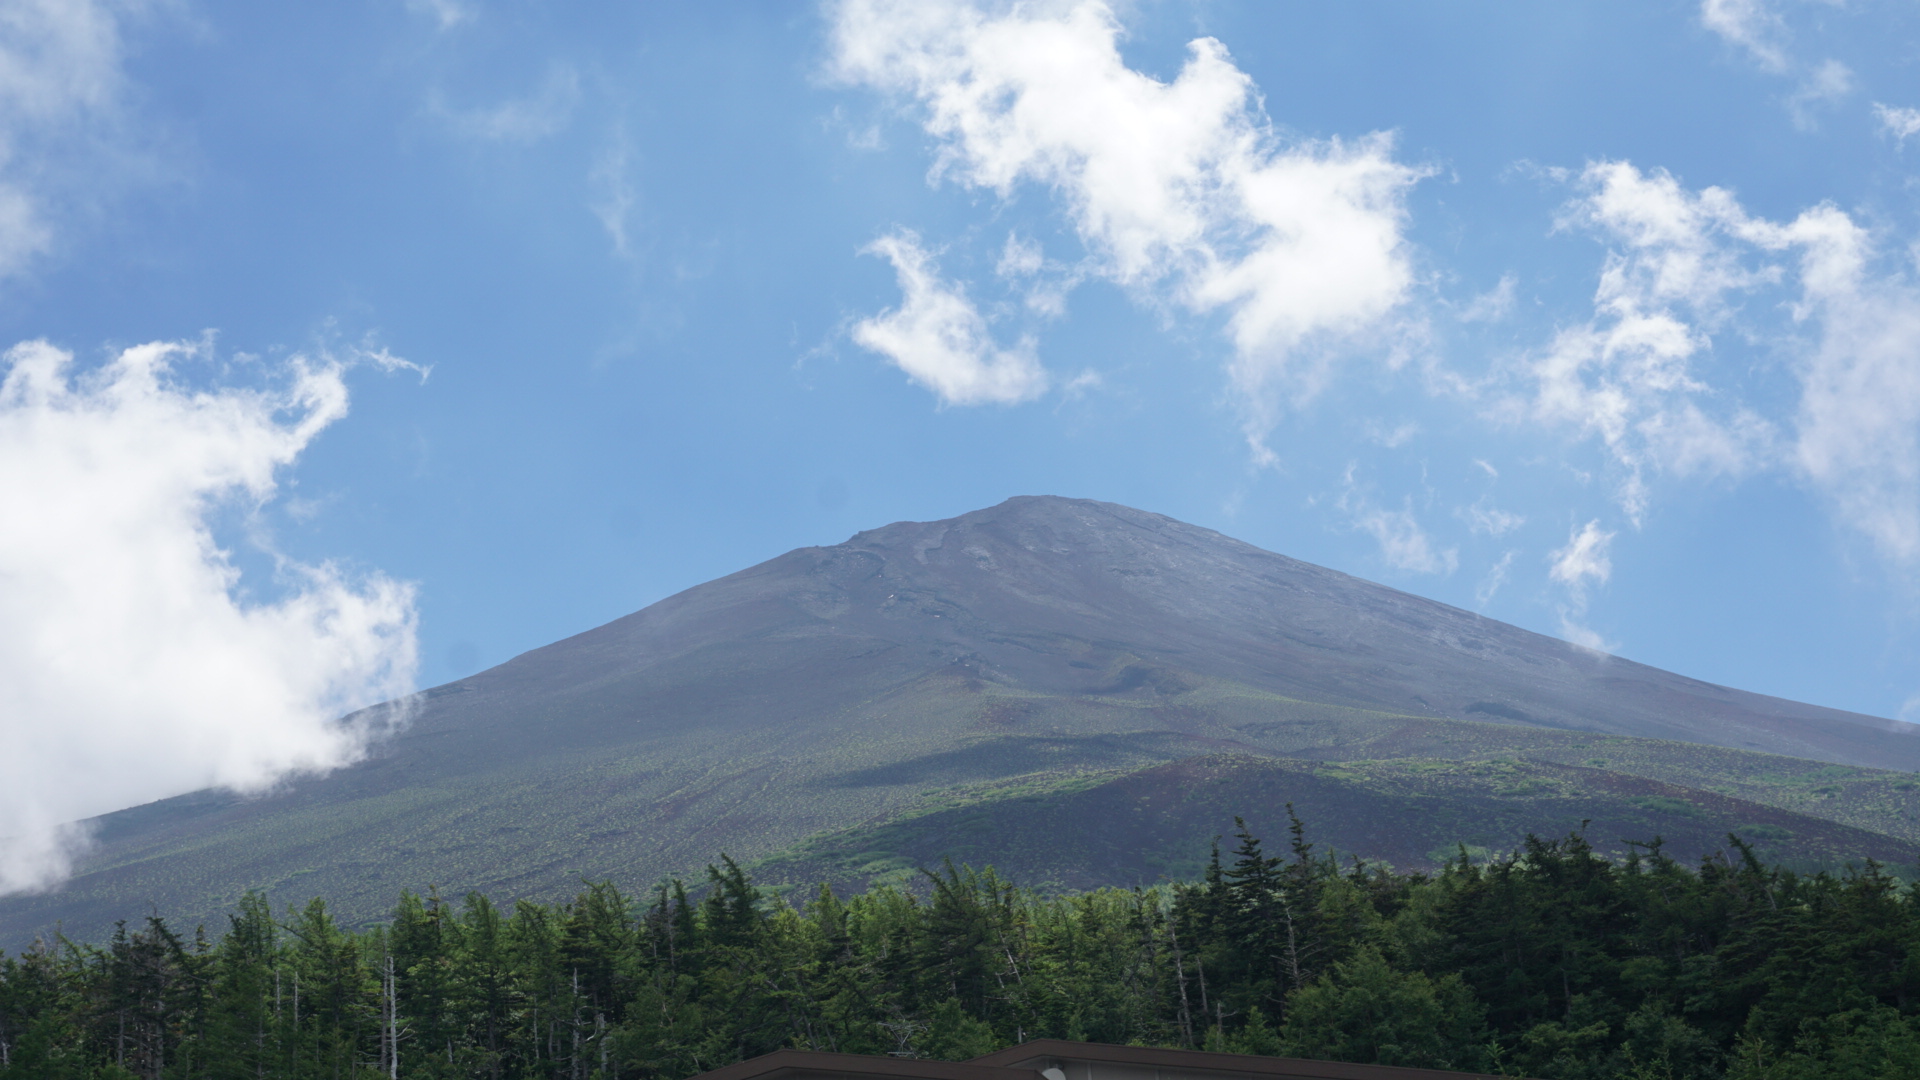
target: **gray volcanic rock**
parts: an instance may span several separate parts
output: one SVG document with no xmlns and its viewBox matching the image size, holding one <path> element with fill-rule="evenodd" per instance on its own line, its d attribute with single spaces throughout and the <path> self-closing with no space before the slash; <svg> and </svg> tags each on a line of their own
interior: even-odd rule
<svg viewBox="0 0 1920 1080">
<path fill-rule="evenodd" d="M 896 524 L 858 534 L 840 546 L 802 549 L 662 601 L 634 615 L 529 653 L 461 685 L 484 696 L 452 703 L 465 724 L 511 722 L 561 701 L 591 702 L 596 714 L 650 725 L 699 712 L 709 722 L 757 724 L 765 710 L 804 712 L 838 697 L 836 666 L 884 681 L 954 668 L 971 677 L 1070 696 L 1112 694 L 1185 672 L 1230 680 L 1297 699 L 1379 710 L 1687 741 L 1881 768 L 1920 769 L 1920 727 L 1734 690 L 1603 654 L 1261 549 L 1166 517 L 1107 503 L 1046 497 L 1021 497 L 944 522 Z M 421 727 L 448 709 L 436 702 Z M 760 700 L 755 684 L 781 703 Z M 1115 657 L 1129 658 L 1114 678 Z"/>
<path fill-rule="evenodd" d="M 724 850 L 744 859 L 771 855 L 808 836 L 898 814 L 931 788 L 1050 771 L 1137 769 L 1220 751 L 1330 759 L 1413 718 L 1453 718 L 1461 738 L 1545 730 L 1671 740 L 1881 769 L 1920 769 L 1920 733 L 1911 725 L 1723 688 L 1609 656 L 1266 551 L 1169 518 L 1101 502 L 1027 496 L 943 522 L 890 524 L 831 547 L 802 548 L 426 694 L 413 725 L 364 763 L 253 801 L 205 792 L 101 818 L 98 849 L 61 893 L 0 900 L 0 943 L 21 940 L 59 920 L 81 935 L 152 909 L 180 918 L 212 918 L 250 887 L 286 903 L 324 894 L 351 919 L 376 917 L 403 887 L 485 888 L 499 900 L 567 894 L 585 877 L 637 885 L 698 870 Z"/>
</svg>

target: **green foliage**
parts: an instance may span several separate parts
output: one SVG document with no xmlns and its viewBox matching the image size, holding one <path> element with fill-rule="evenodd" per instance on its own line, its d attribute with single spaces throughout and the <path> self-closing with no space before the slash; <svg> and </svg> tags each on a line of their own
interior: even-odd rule
<svg viewBox="0 0 1920 1080">
<path fill-rule="evenodd" d="M 1573 834 L 1487 861 L 1462 848 L 1437 875 L 1405 874 L 1319 854 L 1296 818 L 1285 854 L 1272 854 L 1243 823 L 1226 854 L 1216 842 L 1196 883 L 1044 896 L 987 871 L 954 865 L 844 898 L 824 886 L 799 907 L 756 886 L 741 865 L 723 857 L 695 891 L 673 881 L 641 899 L 592 883 L 567 903 L 496 908 L 485 896 L 402 895 L 385 925 L 345 929 L 321 900 L 276 916 L 258 895 L 243 899 L 220 937 L 182 936 L 154 917 L 94 945 L 58 940 L 0 960 L 0 1080 L 348 1080 L 377 1077 L 673 1080 L 784 1047 L 962 1060 L 1023 1040 L 1045 1037 L 1488 1071 L 1558 1080 L 1883 1080 L 1920 1074 L 1920 893 L 1871 863 L 1845 872 L 1804 874 L 1766 862 L 1743 841 L 1691 868 L 1669 858 L 1657 842 L 1612 859 Z"/>
<path fill-rule="evenodd" d="M 1364 945 L 1348 960 L 1291 996 L 1281 1045 L 1290 1056 L 1436 1068 L 1476 1069 L 1484 1065 L 1484 1006 L 1457 973 L 1435 980 L 1420 971 L 1396 971 L 1374 945 Z"/>
<path fill-rule="evenodd" d="M 962 1061 L 989 1053 L 1007 1044 L 997 1037 L 989 1024 L 971 1015 L 957 999 L 949 999 L 931 1010 L 925 1032 L 916 1040 L 915 1046 L 921 1056 L 938 1060 Z"/>
<path fill-rule="evenodd" d="M 1742 1039 L 1725 1080 L 1905 1080 L 1920 1075 L 1920 1020 L 1892 1008 L 1882 1007 L 1807 1018 L 1790 1051 L 1777 1052 L 1763 1039 Z"/>
</svg>

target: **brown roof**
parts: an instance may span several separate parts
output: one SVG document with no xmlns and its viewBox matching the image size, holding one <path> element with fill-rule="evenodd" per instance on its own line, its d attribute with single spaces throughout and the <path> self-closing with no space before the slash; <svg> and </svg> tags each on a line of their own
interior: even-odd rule
<svg viewBox="0 0 1920 1080">
<path fill-rule="evenodd" d="M 1032 1041 L 969 1060 L 968 1064 L 988 1066 L 1011 1066 L 1044 1058 L 1150 1066 L 1157 1068 L 1313 1080 L 1500 1080 L 1491 1074 L 1467 1073 L 1449 1070 L 1321 1061 L 1306 1059 L 1127 1046 L 1046 1039 Z"/>
<path fill-rule="evenodd" d="M 1043 1080 L 1036 1071 L 1005 1066 L 896 1057 L 793 1050 L 780 1050 L 700 1074 L 697 1080 L 774 1080 L 800 1076 L 862 1078 L 900 1078 L 904 1080 Z"/>
<path fill-rule="evenodd" d="M 1488 1074 L 1473 1074 L 1446 1070 L 1332 1062 L 1303 1059 L 1124 1046 L 1048 1039 L 1031 1041 L 961 1063 L 895 1057 L 792 1050 L 778 1051 L 704 1073 L 692 1080 L 935 1080 L 1043 1080 L 1036 1066 L 1043 1059 L 1137 1065 L 1178 1071 L 1229 1074 L 1289 1080 L 1499 1080 Z"/>
</svg>

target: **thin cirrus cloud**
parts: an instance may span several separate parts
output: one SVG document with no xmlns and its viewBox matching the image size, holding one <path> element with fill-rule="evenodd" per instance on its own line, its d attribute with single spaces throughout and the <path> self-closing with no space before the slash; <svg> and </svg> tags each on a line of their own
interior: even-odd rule
<svg viewBox="0 0 1920 1080">
<path fill-rule="evenodd" d="M 449 105 L 437 94 L 429 100 L 429 111 L 465 136 L 492 142 L 533 142 L 558 133 L 570 123 L 581 97 L 579 76 L 572 67 L 555 65 L 550 68 L 539 89 L 528 95 L 507 100 L 491 107 L 457 108 Z"/>
<path fill-rule="evenodd" d="M 449 30 L 473 20 L 475 14 L 469 6 L 454 0 L 406 0 L 406 7 L 414 13 L 434 20 L 440 29 L 444 31 Z"/>
<path fill-rule="evenodd" d="M 1378 545 L 1382 561 L 1394 569 L 1421 574 L 1450 575 L 1458 568 L 1458 550 L 1453 548 L 1441 549 L 1419 522 L 1410 497 L 1403 497 L 1401 509 L 1390 510 L 1376 504 L 1356 481 L 1357 465 L 1349 464 L 1344 477 L 1344 489 L 1336 503 L 1336 508 L 1348 516 L 1353 528 L 1372 537 Z"/>
<path fill-rule="evenodd" d="M 1251 81 L 1213 38 L 1195 40 L 1179 76 L 1165 83 L 1126 67 L 1117 47 L 1120 27 L 1111 7 L 1099 1 L 990 14 L 970 4 L 847 0 L 832 9 L 832 73 L 844 83 L 872 88 L 906 101 L 939 148 L 932 176 L 1008 196 L 1023 183 L 1049 188 L 1086 252 L 1079 274 L 1110 280 L 1157 306 L 1225 313 L 1235 352 L 1231 374 L 1246 407 L 1246 432 L 1257 456 L 1269 457 L 1260 441 L 1273 422 L 1272 392 L 1282 385 L 1310 394 L 1331 360 L 1357 340 L 1388 331 L 1414 280 L 1403 232 L 1406 193 L 1425 173 L 1394 160 L 1391 136 L 1378 133 L 1351 140 L 1281 140 L 1268 124 Z"/>
<path fill-rule="evenodd" d="M 122 33 L 114 5 L 96 0 L 20 0 L 0 7 L 0 275 L 16 274 L 55 245 L 60 218 L 117 172 L 115 158 L 126 152 L 116 144 L 124 90 Z"/>
<path fill-rule="evenodd" d="M 1394 568 L 1418 573 L 1442 575 L 1450 574 L 1459 566 L 1457 549 L 1440 550 L 1418 521 L 1409 499 L 1403 500 L 1402 509 L 1391 510 L 1363 503 L 1353 507 L 1355 527 L 1375 538 L 1385 562 Z"/>
<path fill-rule="evenodd" d="M 1488 499 L 1483 498 L 1472 505 L 1460 508 L 1457 513 L 1467 524 L 1473 534 L 1499 538 L 1525 525 L 1526 518 L 1522 515 L 1500 509 L 1492 505 Z"/>
<path fill-rule="evenodd" d="M 1809 64 L 1799 61 L 1791 51 L 1791 32 L 1777 8 L 1767 0 L 1702 0 L 1699 17 L 1702 25 L 1746 54 L 1762 70 L 1773 75 L 1795 78 L 1796 86 L 1785 102 L 1796 126 L 1808 131 L 1818 125 L 1818 110 L 1847 98 L 1856 88 L 1853 72 L 1844 64 L 1832 58 Z"/>
<path fill-rule="evenodd" d="M 630 137 L 623 127 L 618 129 L 598 157 L 588 177 L 595 194 L 588 205 L 608 235 L 614 254 L 622 258 L 633 256 L 632 220 L 640 196 L 632 174 L 635 154 Z"/>
<path fill-rule="evenodd" d="M 1490 568 L 1475 588 L 1475 602 L 1483 608 L 1494 598 L 1507 581 L 1513 561 L 1517 552 L 1511 549 L 1504 553 L 1501 559 Z"/>
<path fill-rule="evenodd" d="M 0 712 L 9 718 L 8 753 L 0 758 L 0 893 L 51 887 L 65 875 L 87 836 L 75 822 L 111 810 L 210 786 L 257 792 L 292 774 L 321 771 L 355 760 L 374 736 L 404 718 L 399 708 L 365 709 L 410 693 L 416 659 L 414 590 L 387 577 L 277 557 L 283 598 L 269 603 L 241 599 L 239 571 L 211 534 L 213 514 L 258 507 L 274 496 L 277 474 L 348 407 L 342 362 L 295 359 L 277 389 L 187 389 L 171 375 L 171 366 L 197 351 L 190 345 L 162 342 L 128 349 L 95 370 L 76 373 L 71 355 L 41 340 L 9 349 L 0 390 L 0 486 L 9 503 L 0 525 Z M 384 367 L 408 366 L 382 351 L 363 358 Z"/>
</svg>

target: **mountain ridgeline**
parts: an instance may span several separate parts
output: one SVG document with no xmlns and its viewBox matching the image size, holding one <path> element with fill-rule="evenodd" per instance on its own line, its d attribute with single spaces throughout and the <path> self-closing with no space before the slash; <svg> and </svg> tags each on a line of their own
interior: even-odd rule
<svg viewBox="0 0 1920 1080">
<path fill-rule="evenodd" d="M 887 525 L 834 546 L 799 549 L 423 695 L 415 722 L 365 763 L 251 801 L 208 791 L 109 815 L 96 822 L 99 845 L 63 891 L 0 900 L 0 943 L 20 943 L 60 922 L 70 934 L 98 936 L 129 911 L 157 911 L 176 921 L 217 917 L 254 888 L 282 907 L 322 893 L 347 920 L 377 918 L 403 886 L 546 900 L 572 895 L 584 879 L 640 888 L 671 875 L 695 876 L 726 851 L 771 885 L 874 884 L 951 856 L 1044 889 L 1136 884 L 1197 874 L 1196 853 L 1242 814 L 1254 829 L 1278 832 L 1288 801 L 1333 849 L 1411 869 L 1437 866 L 1459 849 L 1512 850 L 1530 832 L 1554 836 L 1582 826 L 1600 851 L 1660 835 L 1681 859 L 1718 849 L 1732 830 L 1787 864 L 1920 861 L 1920 731 L 1906 724 L 1733 690 L 1626 661 L 1273 553 L 1156 514 L 1080 499 L 1025 497 L 946 521 Z"/>
</svg>

